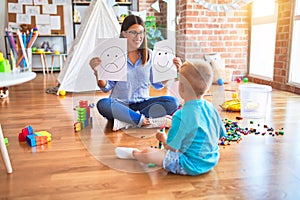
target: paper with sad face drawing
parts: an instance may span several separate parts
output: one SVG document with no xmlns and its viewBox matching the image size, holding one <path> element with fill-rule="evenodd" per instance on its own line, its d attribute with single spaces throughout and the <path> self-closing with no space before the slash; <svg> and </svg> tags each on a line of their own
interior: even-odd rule
<svg viewBox="0 0 300 200">
<path fill-rule="evenodd" d="M 154 82 L 158 82 L 172 79 L 177 77 L 177 69 L 174 63 L 173 64 L 173 60 L 175 56 L 175 48 L 172 42 L 173 41 L 167 40 L 157 42 L 154 46 L 152 60 L 153 68 L 152 66 L 153 74 L 153 80 Z"/>
<path fill-rule="evenodd" d="M 102 38 L 97 40 L 98 43 L 97 48 L 97 56 L 101 58 L 101 63 L 99 67 L 98 68 L 98 79 L 101 80 L 125 81 L 127 81 L 127 39 L 123 38 L 116 38 L 102 39 Z"/>
</svg>

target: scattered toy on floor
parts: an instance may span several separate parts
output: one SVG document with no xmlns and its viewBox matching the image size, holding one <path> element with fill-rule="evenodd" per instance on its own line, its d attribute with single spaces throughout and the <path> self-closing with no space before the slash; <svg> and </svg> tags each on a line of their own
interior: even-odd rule
<svg viewBox="0 0 300 200">
<path fill-rule="evenodd" d="M 66 91 L 64 90 L 60 90 L 59 93 L 60 96 L 65 96 L 66 95 Z"/>
<path fill-rule="evenodd" d="M 222 104 L 219 106 L 223 109 L 222 110 L 226 111 L 235 112 L 240 112 L 240 99 L 236 98 L 232 99 L 226 101 Z"/>
<path fill-rule="evenodd" d="M 217 80 L 217 84 L 221 86 L 224 85 L 224 80 L 221 78 Z"/>
<path fill-rule="evenodd" d="M 266 125 L 265 125 L 259 129 L 260 125 L 261 124 L 256 124 L 253 120 L 249 121 L 249 127 L 240 127 L 238 123 L 238 122 L 225 118 L 223 121 L 226 129 L 227 135 L 228 136 L 223 138 L 219 141 L 219 145 L 225 146 L 230 145 L 231 140 L 232 141 L 236 141 L 238 143 L 242 140 L 242 136 L 248 135 L 251 134 L 260 135 L 264 136 L 267 133 L 272 136 L 284 135 L 284 130 L 283 128 L 275 129 Z M 244 118 L 236 116 L 236 119 L 241 120 Z M 252 128 L 254 127 L 259 127 L 257 128 Z"/>
</svg>

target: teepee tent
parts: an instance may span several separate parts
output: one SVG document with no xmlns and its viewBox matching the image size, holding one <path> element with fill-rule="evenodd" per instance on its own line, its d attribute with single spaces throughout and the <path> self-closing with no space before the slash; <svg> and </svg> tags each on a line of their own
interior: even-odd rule
<svg viewBox="0 0 300 200">
<path fill-rule="evenodd" d="M 97 45 L 97 38 L 115 38 L 119 37 L 120 26 L 113 12 L 112 7 L 107 4 L 106 0 L 92 0 L 92 1 L 86 13 L 86 16 L 79 29 L 76 38 L 72 44 L 67 59 L 63 68 L 58 77 L 58 81 L 60 84 L 58 91 L 64 90 L 68 92 L 79 92 L 94 91 L 99 89 L 93 71 L 89 65 L 89 59 Z"/>
</svg>

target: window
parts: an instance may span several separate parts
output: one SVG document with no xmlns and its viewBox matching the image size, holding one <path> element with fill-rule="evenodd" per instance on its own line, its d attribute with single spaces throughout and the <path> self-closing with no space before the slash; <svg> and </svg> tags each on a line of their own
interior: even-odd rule
<svg viewBox="0 0 300 200">
<path fill-rule="evenodd" d="M 296 5 L 294 9 L 294 16 L 293 29 L 291 47 L 291 51 L 290 68 L 289 81 L 291 83 L 300 84 L 300 75 L 299 77 L 300 71 L 300 26 L 300 0 L 295 0 Z"/>
<path fill-rule="evenodd" d="M 265 0 L 263 1 L 253 1 L 252 14 L 251 36 L 250 51 L 250 57 L 249 74 L 251 75 L 260 77 L 265 79 L 272 80 L 273 78 L 275 49 L 276 35 L 277 11 L 277 3 L 273 0 Z"/>
</svg>

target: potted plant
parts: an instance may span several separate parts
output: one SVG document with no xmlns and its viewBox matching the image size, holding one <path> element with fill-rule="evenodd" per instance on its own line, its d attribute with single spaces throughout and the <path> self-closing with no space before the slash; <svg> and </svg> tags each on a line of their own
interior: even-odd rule
<svg viewBox="0 0 300 200">
<path fill-rule="evenodd" d="M 165 39 L 163 35 L 161 30 L 162 28 L 157 26 L 156 19 L 156 17 L 154 16 L 148 16 L 147 15 L 145 24 L 146 28 L 146 34 L 148 42 L 148 48 L 149 48 L 153 50 L 155 43 L 157 42 Z"/>
</svg>

